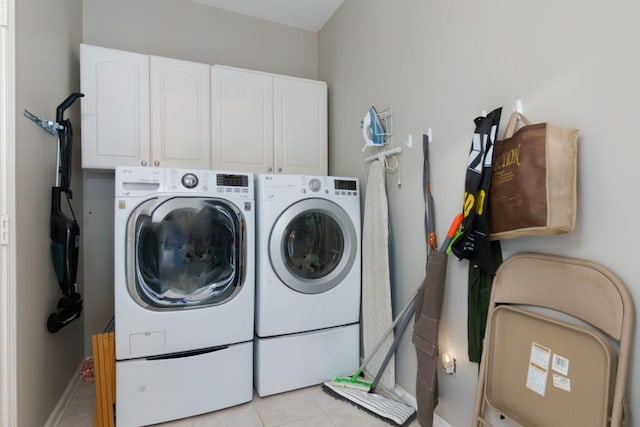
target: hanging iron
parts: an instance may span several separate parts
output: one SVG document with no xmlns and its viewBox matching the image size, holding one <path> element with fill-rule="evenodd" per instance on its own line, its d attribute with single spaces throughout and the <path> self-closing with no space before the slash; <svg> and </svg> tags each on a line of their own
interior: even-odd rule
<svg viewBox="0 0 640 427">
<path fill-rule="evenodd" d="M 365 143 L 365 147 L 382 147 L 385 143 L 385 128 L 376 109 L 372 106 L 365 115 L 362 121 L 362 132 Z"/>
</svg>

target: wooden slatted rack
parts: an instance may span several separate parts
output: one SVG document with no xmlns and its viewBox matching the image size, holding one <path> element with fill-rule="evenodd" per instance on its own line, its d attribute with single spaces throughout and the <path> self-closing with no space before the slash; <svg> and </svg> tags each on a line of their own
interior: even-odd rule
<svg viewBox="0 0 640 427">
<path fill-rule="evenodd" d="M 92 336 L 92 345 L 94 361 L 95 381 L 95 427 L 114 427 L 115 422 L 114 417 L 115 391 L 115 336 L 113 332 L 98 334 Z"/>
</svg>

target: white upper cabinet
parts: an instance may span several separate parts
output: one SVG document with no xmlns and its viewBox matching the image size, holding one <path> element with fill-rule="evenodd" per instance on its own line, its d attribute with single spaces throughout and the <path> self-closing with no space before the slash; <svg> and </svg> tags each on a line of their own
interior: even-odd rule
<svg viewBox="0 0 640 427">
<path fill-rule="evenodd" d="M 210 94 L 209 65 L 154 56 L 150 56 L 150 89 L 151 133 L 151 157 L 153 166 L 209 169 L 211 155 L 210 120 Z"/>
<path fill-rule="evenodd" d="M 215 169 L 246 171 L 257 173 L 274 173 L 324 175 L 328 174 L 327 153 L 327 83 L 215 65 L 212 69 L 213 101 L 212 116 L 212 164 Z"/>
<path fill-rule="evenodd" d="M 325 83 L 301 79 L 281 77 L 274 77 L 274 168 L 277 173 L 320 175 L 326 175 L 328 170 L 327 160 L 328 156 L 327 147 L 327 88 Z"/>
<path fill-rule="evenodd" d="M 86 95 L 82 100 L 82 164 L 84 168 L 102 168 L 113 169 L 117 166 L 148 166 L 210 169 L 211 156 L 210 117 L 210 88 L 209 65 L 122 51 L 81 44 L 81 91 Z"/>
<path fill-rule="evenodd" d="M 243 172 L 324 175 L 328 173 L 327 132 L 327 85 L 323 82 L 217 65 L 213 66 L 187 61 L 128 52 L 82 44 L 80 50 L 81 74 L 81 90 L 85 96 L 81 99 L 82 149 L 82 168 L 113 169 L 117 166 L 135 166 L 193 168 Z"/>
<path fill-rule="evenodd" d="M 219 170 L 242 171 L 261 173 L 273 172 L 273 79 L 271 75 L 221 66 L 212 66 L 211 70 L 212 80 L 212 160 L 213 168 Z"/>
<path fill-rule="evenodd" d="M 150 140 L 149 95 L 149 57 L 145 55 L 85 45 L 80 45 L 81 63 L 81 90 L 85 95 L 81 100 L 82 150 L 82 166 L 86 168 L 113 168 L 117 165 L 130 166 L 139 165 L 141 161 L 149 161 Z"/>
</svg>

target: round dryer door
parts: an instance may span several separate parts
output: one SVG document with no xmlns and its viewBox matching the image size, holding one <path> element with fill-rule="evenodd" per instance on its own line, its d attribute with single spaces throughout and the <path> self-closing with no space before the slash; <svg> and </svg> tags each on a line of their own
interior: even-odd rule
<svg viewBox="0 0 640 427">
<path fill-rule="evenodd" d="M 340 284 L 352 267 L 357 253 L 357 235 L 353 223 L 346 212 L 336 204 L 324 199 L 305 199 L 291 206 L 280 215 L 272 229 L 269 242 L 269 250 L 272 267 L 282 282 L 293 290 L 308 294 L 315 294 L 325 292 Z"/>
<path fill-rule="evenodd" d="M 200 307 L 224 303 L 234 297 L 239 291 L 244 281 L 246 252 L 246 225 L 242 213 L 233 205 L 223 200 L 180 197 L 167 199 L 150 199 L 138 206 L 132 213 L 128 221 L 127 232 L 127 281 L 129 292 L 140 305 L 153 310 L 165 310 Z"/>
</svg>

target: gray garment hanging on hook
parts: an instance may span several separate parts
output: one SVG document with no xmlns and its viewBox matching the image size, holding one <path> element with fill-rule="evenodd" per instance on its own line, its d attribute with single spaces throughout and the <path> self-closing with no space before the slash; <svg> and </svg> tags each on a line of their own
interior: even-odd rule
<svg viewBox="0 0 640 427">
<path fill-rule="evenodd" d="M 412 340 L 416 348 L 418 366 L 417 366 L 416 395 L 418 406 L 418 421 L 423 426 L 433 426 L 433 412 L 438 402 L 437 368 L 439 363 L 438 336 L 439 322 L 442 309 L 446 277 L 447 261 L 448 257 L 446 253 L 433 251 L 428 255 L 426 276 L 418 292 L 416 307 L 414 329 Z"/>
<path fill-rule="evenodd" d="M 425 218 L 425 229 L 427 248 L 426 276 L 417 293 L 413 334 L 412 341 L 416 347 L 417 361 L 416 397 L 418 406 L 418 421 L 422 426 L 431 427 L 433 423 L 433 412 L 438 402 L 437 368 L 439 363 L 438 338 L 439 321 L 442 309 L 448 257 L 445 246 L 438 252 L 435 231 L 435 215 L 434 203 L 430 188 L 429 152 L 428 148 L 429 140 L 426 134 L 423 139 L 423 152 L 424 156 L 423 171 L 423 193 L 426 205 Z"/>
</svg>

